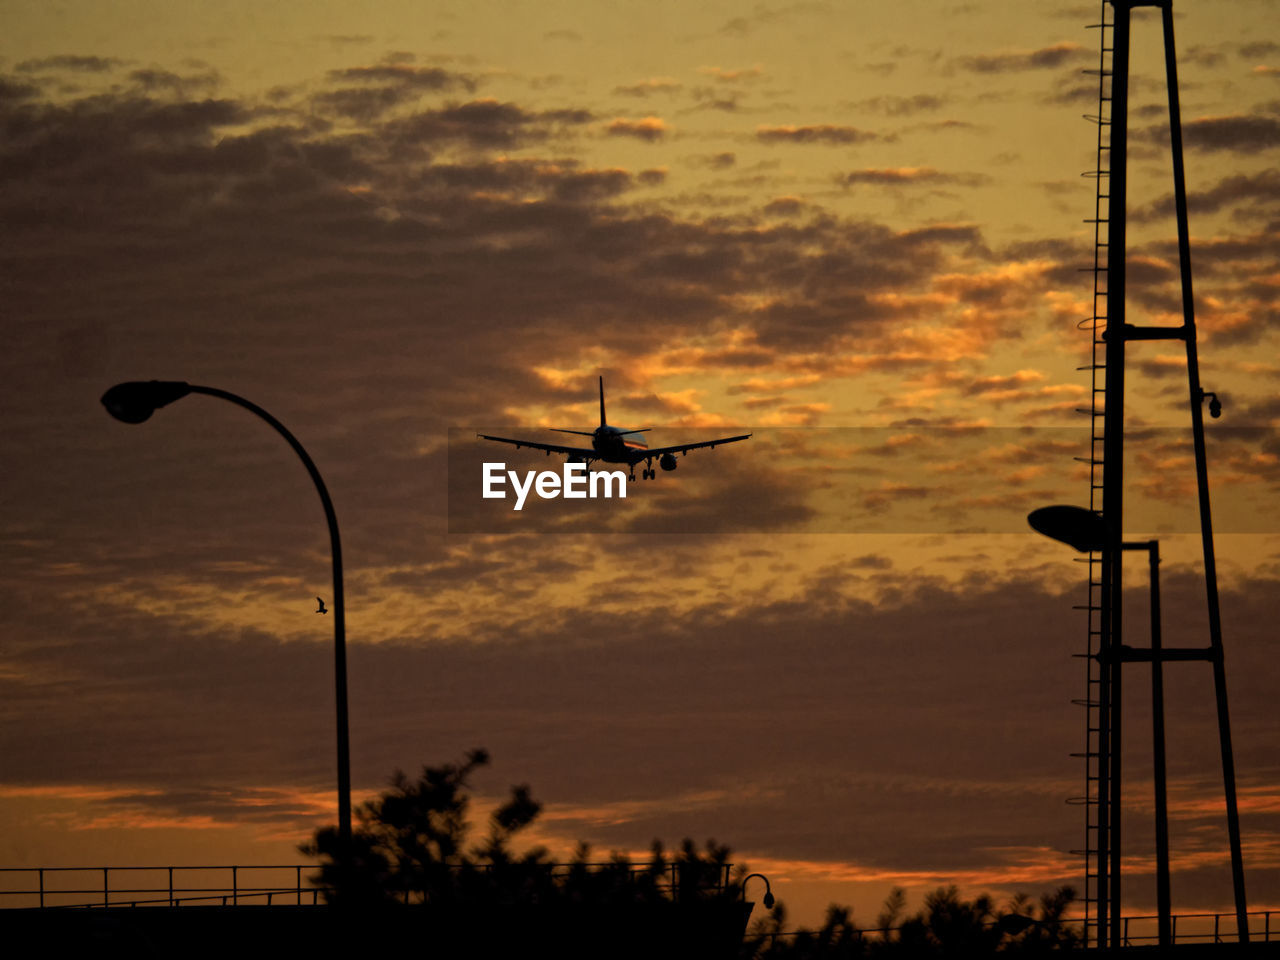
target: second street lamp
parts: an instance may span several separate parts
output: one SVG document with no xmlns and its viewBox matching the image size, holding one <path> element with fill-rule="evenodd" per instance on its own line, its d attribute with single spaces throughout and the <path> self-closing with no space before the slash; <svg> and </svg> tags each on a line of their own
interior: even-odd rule
<svg viewBox="0 0 1280 960">
<path fill-rule="evenodd" d="M 1151 664 L 1153 763 L 1156 832 L 1158 941 L 1162 948 L 1172 945 L 1163 676 L 1162 664 L 1166 657 L 1162 644 L 1158 540 L 1121 542 L 1121 550 L 1142 550 L 1148 552 L 1151 643 L 1148 651 L 1134 650 L 1126 646 L 1098 652 L 1105 670 L 1113 671 L 1111 696 L 1118 696 L 1122 663 L 1149 659 Z M 1074 506 L 1056 505 L 1038 509 L 1028 514 L 1028 523 L 1039 533 L 1069 545 L 1080 552 L 1100 552 L 1106 549 L 1108 529 L 1104 518 L 1093 511 Z M 1111 720 L 1115 727 L 1116 743 L 1104 740 L 1109 757 L 1100 757 L 1100 764 L 1110 762 L 1109 794 L 1100 789 L 1099 803 L 1106 805 L 1109 814 L 1117 823 L 1120 817 L 1119 774 L 1121 745 L 1119 741 L 1119 711 L 1116 703 L 1115 715 Z M 1120 917 L 1119 880 L 1120 856 L 1112 864 L 1113 917 Z"/>
</svg>

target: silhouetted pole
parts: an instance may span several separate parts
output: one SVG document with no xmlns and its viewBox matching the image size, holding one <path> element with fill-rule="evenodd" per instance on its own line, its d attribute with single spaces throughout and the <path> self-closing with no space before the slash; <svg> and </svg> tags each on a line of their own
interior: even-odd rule
<svg viewBox="0 0 1280 960">
<path fill-rule="evenodd" d="M 1159 574 L 1160 562 L 1158 540 L 1142 542 L 1125 542 L 1125 549 L 1147 550 L 1149 562 L 1149 591 L 1150 597 L 1153 764 L 1157 876 L 1158 943 L 1162 948 L 1172 945 L 1171 901 L 1167 799 L 1167 777 L 1163 680 L 1163 660 Z"/>
<path fill-rule="evenodd" d="M 1167 778 L 1162 650 L 1162 636 L 1159 573 L 1160 562 L 1158 541 L 1152 540 L 1149 544 L 1149 565 L 1152 668 L 1153 762 L 1157 858 L 1157 899 L 1159 944 L 1163 947 L 1172 946 L 1171 903 L 1167 796 Z"/>
<path fill-rule="evenodd" d="M 263 408 L 244 398 L 224 390 L 181 382 L 152 380 L 122 383 L 111 388 L 102 396 L 102 402 L 112 416 L 126 423 L 142 423 L 157 409 L 192 393 L 203 394 L 224 399 L 253 413 L 271 425 L 288 443 L 304 464 L 320 497 L 328 526 L 332 554 L 335 678 L 337 730 L 338 800 L 339 834 L 342 862 L 345 868 L 351 847 L 351 805 L 343 576 L 340 539 L 336 516 L 327 488 L 315 464 L 300 443 L 284 425 Z"/>
<path fill-rule="evenodd" d="M 1240 830 L 1227 694 L 1215 556 L 1212 528 L 1202 405 L 1206 395 L 1200 385 L 1189 240 L 1189 230 L 1171 0 L 1167 0 L 1161 8 L 1170 118 L 1170 129 L 1183 307 L 1193 437 L 1206 584 L 1211 654 L 1216 699 L 1235 904 L 1239 942 L 1247 942 L 1249 937 Z"/>
<path fill-rule="evenodd" d="M 1122 622 L 1123 442 L 1124 438 L 1126 239 L 1127 146 L 1127 112 L 1131 8 L 1129 0 L 1113 0 L 1114 12 L 1108 202 L 1107 313 L 1105 358 L 1104 455 L 1102 514 L 1107 527 L 1102 552 L 1099 670 L 1098 855 L 1097 859 L 1098 945 L 1121 945 L 1121 805 L 1120 750 L 1113 745 L 1121 742 L 1121 687 L 1118 654 L 1123 641 Z"/>
</svg>

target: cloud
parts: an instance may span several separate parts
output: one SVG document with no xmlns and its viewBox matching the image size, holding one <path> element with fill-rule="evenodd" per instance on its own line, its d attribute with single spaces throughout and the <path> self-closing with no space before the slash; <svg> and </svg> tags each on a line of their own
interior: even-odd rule
<svg viewBox="0 0 1280 960">
<path fill-rule="evenodd" d="M 1044 373 L 1033 370 L 1021 370 L 1012 375 L 1006 376 L 996 375 L 971 379 L 963 388 L 964 392 L 971 395 L 986 394 L 994 392 L 1002 392 L 1012 388 L 1020 388 L 1027 384 L 1045 379 Z"/>
<path fill-rule="evenodd" d="M 453 90 L 460 87 L 472 92 L 476 86 L 476 79 L 472 76 L 434 67 L 415 67 L 403 64 L 381 64 L 373 66 L 352 67 L 332 70 L 327 75 L 330 81 L 368 83 L 388 83 L 413 89 L 432 91 Z"/>
<path fill-rule="evenodd" d="M 615 87 L 613 92 L 618 95 L 640 97 L 646 97 L 658 93 L 675 93 L 682 89 L 682 84 L 673 78 L 667 77 L 652 77 L 633 84 Z"/>
<path fill-rule="evenodd" d="M 1266 169 L 1255 173 L 1235 174 L 1223 178 L 1209 188 L 1190 191 L 1187 196 L 1188 212 L 1195 214 L 1212 214 L 1226 208 L 1236 208 L 1239 214 L 1249 216 L 1264 216 L 1280 199 L 1280 170 Z M 1171 218 L 1174 214 L 1174 199 L 1172 193 L 1141 208 L 1130 212 L 1130 217 L 1139 222 L 1147 222 L 1163 218 Z"/>
<path fill-rule="evenodd" d="M 365 45 L 374 42 L 375 38 L 371 35 L 365 34 L 333 34 L 323 37 L 326 41 L 336 46 L 354 46 Z"/>
<path fill-rule="evenodd" d="M 384 129 L 402 145 L 420 144 L 429 147 L 451 142 L 479 149 L 512 148 L 545 139 L 562 128 L 585 124 L 595 118 L 586 110 L 563 110 L 528 111 L 514 103 L 485 98 L 418 112 L 390 123 Z"/>
<path fill-rule="evenodd" d="M 756 133 L 757 140 L 766 143 L 789 143 L 843 145 L 859 143 L 882 139 L 880 135 L 849 126 L 830 125 L 829 124 L 800 126 L 791 125 L 779 126 L 758 126 Z"/>
<path fill-rule="evenodd" d="M 901 186 L 917 184 L 953 184 L 967 186 L 981 186 L 990 182 L 990 178 L 981 174 L 951 174 L 942 172 L 930 167 L 899 167 L 897 168 L 869 168 L 851 172 L 840 177 L 840 182 L 846 185 L 863 184 L 886 186 Z"/>
<path fill-rule="evenodd" d="M 954 63 L 963 69 L 982 74 L 1017 72 L 1040 69 L 1050 69 L 1090 57 L 1092 53 L 1079 44 L 1072 42 L 1061 42 L 1050 46 L 1033 50 L 995 53 L 957 58 Z"/>
<path fill-rule="evenodd" d="M 1256 154 L 1273 148 L 1280 143 L 1280 117 L 1272 113 L 1239 114 L 1211 117 L 1201 117 L 1182 123 L 1185 144 L 1188 149 L 1203 152 L 1231 152 L 1243 154 Z M 1167 146 L 1170 138 L 1168 123 L 1148 127 L 1135 132 L 1135 139 L 1143 142 Z"/>
<path fill-rule="evenodd" d="M 413 766 L 423 758 L 417 739 L 387 735 L 392 730 L 422 729 L 421 677 L 447 674 L 451 682 L 433 698 L 435 716 L 452 718 L 431 737 L 442 755 L 445 741 L 468 727 L 499 755 L 541 757 L 523 741 L 587 722 L 581 744 L 596 797 L 654 796 L 744 773 L 770 761 L 746 749 L 686 780 L 721 725 L 738 723 L 737 703 L 775 704 L 808 688 L 812 704 L 839 697 L 841 660 L 853 656 L 867 672 L 884 671 L 857 710 L 873 715 L 893 698 L 887 686 L 913 675 L 928 717 L 943 717 L 963 684 L 952 671 L 993 649 L 994 637 L 963 653 L 929 639 L 931 616 L 949 614 L 968 637 L 1002 622 L 995 612 L 979 613 L 1000 596 L 995 585 L 966 598 L 938 585 L 910 585 L 886 564 L 860 556 L 835 580 L 819 579 L 801 587 L 795 602 L 738 604 L 718 595 L 711 575 L 701 602 L 676 620 L 665 603 L 637 608 L 610 645 L 589 640 L 612 616 L 549 607 L 522 643 L 438 645 L 416 641 L 383 645 L 357 644 L 351 651 L 353 714 L 366 731 L 357 765 L 357 786 L 374 786 L 395 766 Z M 155 803 L 208 811 L 199 785 L 221 781 L 234 788 L 293 781 L 300 789 L 326 785 L 331 719 L 323 708 L 299 710 L 279 692 L 327 689 L 325 643 L 280 644 L 264 636 L 200 629 L 184 616 L 155 618 L 107 606 L 96 624 L 88 618 L 57 647 L 28 645 L 32 626 L 50 619 L 52 596 L 43 590 L 23 605 L 24 625 L 6 659 L 20 674 L 6 681 L 6 697 L 58 698 L 75 689 L 71 703 L 55 712 L 37 742 L 6 735 L 9 776 L 19 782 L 73 782 L 88 771 L 101 783 L 154 785 L 164 791 Z M 818 751 L 860 752 L 856 736 L 813 742 L 804 728 L 813 724 L 797 715 L 760 742 L 754 738 L 770 725 L 751 721 L 744 743 Z M 690 758 L 654 749 L 656 733 L 679 726 L 690 702 L 702 718 Z M 866 577 L 882 577 L 902 592 L 879 611 L 845 597 L 845 591 Z M 860 651 L 816 656 L 842 619 L 847 629 L 867 638 Z M 894 651 L 902 643 L 929 650 L 941 660 L 922 673 L 898 661 Z M 687 699 L 703 680 L 708 656 L 726 670 L 714 693 Z M 625 771 L 659 756 L 640 794 L 627 794 Z M 1017 687 L 1022 667 L 986 663 L 988 683 L 1003 673 L 1003 686 Z M 115 767 L 88 759 L 112 740 L 128 762 Z M 567 786 L 547 769 L 533 781 L 561 794 Z M 498 552 L 481 551 L 496 562 L 499 581 L 517 571 Z M 633 578 L 632 587 L 661 591 L 661 579 Z M 166 760 L 177 746 L 189 758 L 180 771 Z M 544 714 L 546 703 L 572 704 L 569 715 Z M 665 561 L 645 549 L 649 564 L 683 563 L 682 551 Z M 890 734 L 882 762 L 909 733 Z M 800 671 L 771 688 L 785 663 Z M 596 767 L 610 741 L 621 754 Z M 1014 701 L 1026 706 L 1040 699 L 1024 690 Z M 918 715 L 906 718 L 908 728 L 932 722 Z M 764 504 L 771 491 L 750 492 L 742 493 Z M 945 765 L 936 771 L 944 778 L 959 774 Z M 1031 589 L 1039 604 L 1058 602 Z M 673 499 L 673 526 L 684 508 Z M 57 682 L 31 683 L 40 672 Z M 62 744 L 51 756 L 41 742 Z M 578 630 L 560 633 L 577 616 Z M 105 627 L 115 642 L 101 643 Z"/>
<path fill-rule="evenodd" d="M 214 382 L 231 378 L 270 408 L 283 406 L 319 443 L 346 432 L 345 418 L 312 420 L 327 404 L 298 403 L 313 378 L 348 378 L 341 357 L 359 354 L 373 364 L 394 411 L 358 428 L 333 461 L 388 477 L 373 513 L 345 534 L 366 558 L 413 555 L 442 519 L 444 487 L 420 479 L 443 467 L 425 452 L 445 417 L 483 418 L 549 394 L 528 375 L 527 350 L 577 336 L 587 323 L 602 342 L 639 360 L 665 355 L 668 343 L 693 340 L 723 316 L 751 339 L 702 350 L 690 371 L 757 369 L 815 352 L 819 369 L 835 368 L 858 341 L 861 370 L 944 362 L 940 352 L 908 356 L 890 347 L 881 326 L 910 310 L 875 298 L 896 286 L 926 290 L 936 272 L 980 246 L 981 232 L 962 224 L 896 231 L 874 222 L 831 218 L 815 204 L 811 221 L 737 220 L 626 207 L 627 192 L 658 180 L 658 172 L 594 166 L 548 154 L 512 157 L 509 149 L 547 144 L 591 115 L 487 100 L 448 104 L 385 120 L 374 116 L 338 133 L 279 108 L 260 112 L 240 101 L 141 100 L 121 95 L 89 98 L 23 115 L 22 133 L 0 145 L 0 166 L 22 175 L 25 190 L 4 197 L 3 216 L 22 233 L 23 266 L 10 302 L 27 312 L 49 303 L 70 251 L 86 290 L 136 291 L 94 297 L 102 309 L 145 291 L 149 308 L 130 308 L 130 341 L 168 344 L 173 320 L 255 342 L 253 352 L 199 375 Z M 260 568 L 233 574 L 226 565 L 243 558 L 242 525 L 212 532 L 200 551 L 209 583 L 234 582 L 247 620 L 272 593 L 259 583 L 263 569 L 288 568 L 298 526 L 270 479 L 273 448 L 268 441 L 244 454 L 254 465 L 239 472 L 272 514 L 261 526 Z M 120 362 L 105 316 L 79 308 L 79 326 L 34 353 L 79 371 L 110 370 Z M 147 510 L 156 542 L 183 537 L 182 492 L 231 498 L 168 461 L 173 504 Z M 226 442 L 239 449 L 234 423 L 223 439 L 134 437 L 142 450 L 200 460 Z M 820 397 L 787 397 L 768 409 L 777 422 L 802 422 L 825 416 Z M 111 225 L 122 217 L 138 234 L 171 236 L 156 261 L 134 255 Z M 425 349 L 438 360 L 427 399 L 407 399 L 422 375 L 413 354 Z M 89 451 L 116 450 L 120 439 L 92 419 L 81 424 Z M 377 315 L 386 339 L 357 334 L 351 316 Z M 103 492 L 112 501 L 131 502 L 128 485 Z M 477 377 L 467 356 L 481 356 L 489 370 Z M 281 395 L 280 383 L 300 377 L 304 385 Z M 135 359 L 140 377 L 160 365 Z M 111 510 L 125 531 L 131 510 Z M 227 319 L 231 304 L 245 304 L 243 315 Z M 401 512 L 417 518 L 407 525 L 390 519 Z M 9 389 L 22 396 L 21 377 Z"/>
<path fill-rule="evenodd" d="M 1179 53 L 1178 58 L 1180 63 L 1193 64 L 1207 68 L 1216 68 L 1222 65 L 1226 59 L 1225 45 L 1219 44 L 1212 45 L 1194 44 Z"/>
<path fill-rule="evenodd" d="M 1274 148 L 1280 144 L 1280 117 L 1257 115 L 1233 115 L 1229 116 L 1198 118 L 1183 124 L 1184 137 L 1188 148 L 1208 152 L 1226 150 L 1244 153 L 1255 153 Z"/>
<path fill-rule="evenodd" d="M 80 55 L 58 55 L 44 58 L 22 61 L 13 68 L 23 73 L 66 70 L 75 72 L 94 73 L 105 73 L 125 64 L 127 62 L 118 58 Z"/>
<path fill-rule="evenodd" d="M 794 196 L 785 196 L 772 199 L 762 208 L 765 213 L 781 216 L 792 216 L 811 208 L 811 205 L 802 198 Z"/>
<path fill-rule="evenodd" d="M 933 94 L 918 94 L 910 96 L 879 96 L 859 101 L 854 106 L 860 109 L 883 113 L 889 116 L 909 116 L 924 112 L 930 112 L 940 109 L 950 101 L 949 97 Z"/>
<path fill-rule="evenodd" d="M 651 185 L 662 182 L 665 177 L 663 170 L 647 170 L 636 176 L 621 168 L 602 169 L 586 168 L 573 161 L 554 163 L 532 160 L 504 159 L 499 161 L 459 163 L 436 163 L 423 173 L 421 182 L 425 185 L 472 190 L 505 195 L 513 199 L 524 199 L 541 196 L 572 203 L 596 202 L 617 196 L 633 188 L 637 182 Z"/>
<path fill-rule="evenodd" d="M 818 0 L 798 0 L 798 1 L 774 7 L 769 7 L 762 4 L 755 6 L 751 14 L 732 18 L 719 28 L 718 33 L 729 36 L 740 37 L 749 36 L 761 27 L 774 27 L 780 24 L 787 23 L 806 15 L 820 15 L 829 13 L 831 8 L 829 3 Z"/>
<path fill-rule="evenodd" d="M 313 100 L 320 108 L 348 118 L 366 122 L 374 120 L 393 107 L 416 100 L 425 92 L 450 91 L 461 88 L 473 92 L 477 85 L 475 77 L 434 67 L 421 68 L 399 63 L 384 63 L 379 65 L 346 68 L 329 71 L 329 81 L 348 85 L 317 93 Z"/>
<path fill-rule="evenodd" d="M 202 90 L 211 90 L 217 87 L 221 80 L 216 71 L 210 70 L 200 74 L 182 75 L 165 70 L 151 69 L 132 70 L 127 77 L 146 93 L 169 93 L 181 97 L 188 97 Z"/>
<path fill-rule="evenodd" d="M 735 165 L 736 161 L 736 153 L 726 151 L 694 158 L 694 162 L 718 170 L 727 169 Z"/>
<path fill-rule="evenodd" d="M 665 137 L 668 131 L 666 124 L 661 118 L 654 116 L 650 116 L 639 119 L 617 118 L 609 122 L 606 128 L 606 133 L 611 136 L 626 136 L 650 142 L 655 142 Z"/>
<path fill-rule="evenodd" d="M 41 89 L 37 85 L 16 80 L 6 77 L 0 77 L 0 103 L 7 101 L 15 101 L 33 98 L 39 95 Z"/>
<path fill-rule="evenodd" d="M 1265 41 L 1253 41 L 1239 45 L 1237 52 L 1239 56 L 1246 59 L 1255 59 L 1273 55 L 1280 52 L 1280 44 L 1273 41 L 1267 40 Z"/>
<path fill-rule="evenodd" d="M 720 83 L 735 83 L 739 81 L 753 81 L 759 79 L 764 75 L 761 67 L 757 65 L 749 68 L 735 69 L 729 69 L 716 66 L 703 66 L 698 68 L 699 73 L 710 77 Z"/>
<path fill-rule="evenodd" d="M 733 112 L 739 109 L 739 96 L 736 92 L 728 96 L 723 96 L 718 89 L 709 87 L 698 87 L 691 90 L 691 95 L 696 104 L 691 110 L 718 110 L 726 112 Z"/>
<path fill-rule="evenodd" d="M 1090 106 L 1095 108 L 1094 113 L 1099 100 L 1099 87 L 1096 80 L 1073 77 L 1063 82 L 1059 82 L 1053 91 L 1043 96 L 1042 101 L 1051 105 L 1067 105 Z"/>
</svg>

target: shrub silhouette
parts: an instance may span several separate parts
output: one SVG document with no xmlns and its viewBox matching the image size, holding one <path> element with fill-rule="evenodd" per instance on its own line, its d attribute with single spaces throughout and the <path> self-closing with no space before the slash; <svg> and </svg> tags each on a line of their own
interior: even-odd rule
<svg viewBox="0 0 1280 960">
<path fill-rule="evenodd" d="M 691 839 L 684 840 L 678 852 L 670 853 L 655 839 L 648 862 L 639 864 L 616 852 L 603 862 L 592 862 L 590 846 L 580 842 L 569 864 L 554 864 L 541 846 L 518 854 L 513 851 L 512 839 L 536 820 L 542 809 L 526 785 L 512 786 L 509 797 L 490 815 L 487 833 L 478 844 L 471 841 L 469 777 L 490 760 L 486 751 L 476 748 L 460 763 L 424 768 L 416 780 L 397 770 L 387 791 L 356 809 L 350 861 L 344 870 L 339 835 L 335 826 L 322 827 L 299 851 L 321 860 L 319 872 L 313 879 L 330 903 L 361 907 L 401 904 L 454 905 L 475 904 L 605 904 L 679 902 L 704 899 L 738 900 L 745 867 L 727 877 L 730 849 L 709 840 L 701 850 Z"/>
<path fill-rule="evenodd" d="M 775 910 L 774 915 L 756 923 L 745 942 L 744 956 L 756 960 L 841 960 L 848 958 L 962 958 L 1005 954 L 1029 957 L 1080 947 L 1079 934 L 1064 922 L 1065 912 L 1076 894 L 1068 885 L 1041 896 L 1037 903 L 1020 894 L 1003 910 L 996 909 L 989 895 L 965 901 L 953 886 L 940 888 L 927 896 L 923 907 L 915 914 L 905 915 L 905 891 L 895 887 L 871 928 L 860 929 L 853 923 L 850 909 L 833 904 L 829 907 L 823 926 L 817 930 L 788 933 L 785 929 L 785 909 Z"/>
<path fill-rule="evenodd" d="M 516 785 L 490 816 L 485 834 L 476 841 L 471 838 L 469 777 L 490 760 L 485 750 L 470 751 L 461 763 L 423 768 L 416 780 L 397 770 L 387 791 L 357 808 L 350 860 L 344 869 L 337 828 L 323 827 L 299 850 L 322 861 L 314 881 L 330 903 L 408 918 L 414 905 L 458 922 L 454 935 L 432 926 L 435 947 L 475 949 L 476 932 L 497 917 L 510 931 L 506 940 L 483 942 L 510 952 L 528 934 L 554 943 L 561 956 L 670 957 L 731 956 L 737 949 L 745 960 L 978 957 L 1003 953 L 1030 957 L 1079 946 L 1078 934 L 1063 921 L 1075 891 L 1066 886 L 1035 901 L 1021 894 L 1000 910 L 988 895 L 964 900 L 955 887 L 938 888 L 915 914 L 907 914 L 905 892 L 893 889 L 871 928 L 856 926 L 849 908 L 831 904 L 821 929 L 786 932 L 786 911 L 781 902 L 741 940 L 746 908 L 740 904 L 745 865 L 728 875 L 730 848 L 708 841 L 701 847 L 688 838 L 673 852 L 655 839 L 648 860 L 638 864 L 619 852 L 593 862 L 589 845 L 580 842 L 569 864 L 554 864 L 543 847 L 514 852 L 513 841 L 542 811 L 527 785 Z M 566 943 L 562 932 L 572 927 L 582 934 Z M 629 929 L 625 942 L 606 930 Z"/>
</svg>

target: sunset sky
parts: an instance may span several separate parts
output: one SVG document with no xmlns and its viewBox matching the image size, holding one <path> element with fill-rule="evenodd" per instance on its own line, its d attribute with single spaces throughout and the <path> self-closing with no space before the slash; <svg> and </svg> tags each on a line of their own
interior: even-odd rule
<svg viewBox="0 0 1280 960">
<path fill-rule="evenodd" d="M 3 628 L 0 653 L 0 866 L 301 861 L 295 846 L 334 817 L 332 618 L 315 615 L 315 596 L 332 597 L 324 519 L 304 469 L 268 427 L 223 401 L 190 396 L 137 427 L 111 421 L 97 399 L 114 382 L 159 378 L 223 387 L 266 407 L 299 437 L 328 481 L 341 525 L 347 572 L 353 785 L 366 797 L 391 775 L 486 747 L 495 759 L 476 784 L 490 798 L 523 781 L 547 804 L 537 839 L 564 856 L 582 838 L 603 852 L 713 837 L 770 879 L 799 922 L 815 922 L 832 899 L 867 924 L 892 885 L 1007 894 L 1081 883 L 1082 769 L 1084 670 L 1084 567 L 1024 525 L 1028 510 L 1053 502 L 1088 504 L 1088 403 L 1089 316 L 1095 134 L 1098 3 L 970 2 L 327 2 L 0 2 L 0 399 Z M 1271 0 L 1177 0 L 1176 14 L 1203 384 L 1224 400 L 1223 419 L 1207 421 L 1249 905 L 1280 908 L 1280 767 L 1273 624 L 1280 622 L 1280 15 Z M 1130 533 L 1162 536 L 1166 644 L 1205 644 L 1184 360 L 1173 344 L 1130 347 Z M 600 374 L 615 425 L 653 427 L 653 445 L 752 431 L 751 441 L 689 455 L 677 469 L 581 512 L 475 512 L 482 457 L 522 470 L 557 466 L 539 453 L 476 445 L 476 428 L 552 441 L 551 427 L 595 427 Z M 1168 668 L 1174 907 L 1181 912 L 1229 908 L 1231 896 L 1209 667 Z M 1159 20 L 1136 12 L 1131 140 L 1130 319 L 1175 324 L 1180 314 Z M 1155 909 L 1145 673 L 1135 667 L 1126 743 L 1127 911 Z M 1145 631 L 1145 568 L 1130 566 L 1135 644 Z"/>
</svg>

